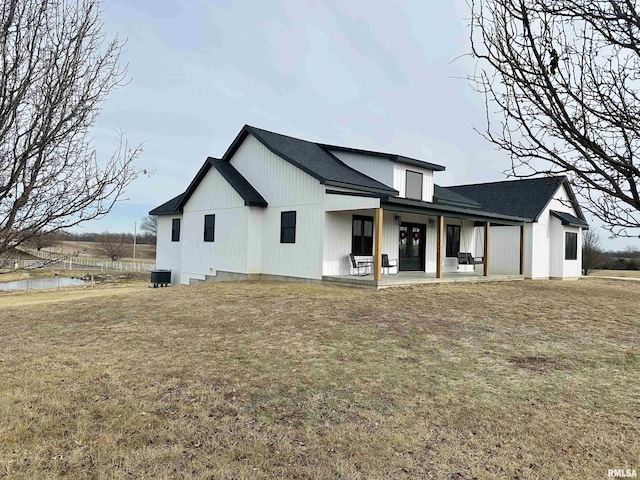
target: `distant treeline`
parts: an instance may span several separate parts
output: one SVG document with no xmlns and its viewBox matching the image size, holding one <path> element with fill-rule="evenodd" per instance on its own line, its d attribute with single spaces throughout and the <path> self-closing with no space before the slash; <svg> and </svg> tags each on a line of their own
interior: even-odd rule
<svg viewBox="0 0 640 480">
<path fill-rule="evenodd" d="M 99 236 L 104 234 L 104 232 L 101 233 L 97 232 L 86 232 L 80 233 L 61 231 L 63 232 L 56 232 L 57 240 L 89 242 L 95 242 L 99 240 Z M 146 244 L 155 245 L 157 236 L 149 233 L 138 233 L 136 236 L 136 244 Z M 124 242 L 132 244 L 134 236 L 132 233 L 125 233 L 119 234 L 118 232 L 118 237 L 121 237 Z"/>
<path fill-rule="evenodd" d="M 626 251 L 605 251 L 600 253 L 600 261 L 593 267 L 597 269 L 618 270 L 640 270 L 640 251 L 624 250 Z"/>
</svg>

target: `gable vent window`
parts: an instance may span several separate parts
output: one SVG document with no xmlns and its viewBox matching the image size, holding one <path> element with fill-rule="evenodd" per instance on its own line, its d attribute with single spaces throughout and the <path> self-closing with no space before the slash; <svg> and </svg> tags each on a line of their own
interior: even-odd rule
<svg viewBox="0 0 640 480">
<path fill-rule="evenodd" d="M 179 242 L 180 240 L 180 219 L 178 218 L 174 218 L 176 219 L 172 219 L 172 225 L 171 240 L 174 242 Z"/>
<path fill-rule="evenodd" d="M 571 232 L 565 232 L 565 260 L 577 260 L 577 233 Z"/>
<path fill-rule="evenodd" d="M 422 200 L 423 174 L 417 172 L 406 170 L 406 180 L 405 197 L 411 199 Z"/>
<path fill-rule="evenodd" d="M 215 222 L 215 214 L 204 215 L 204 242 L 214 242 Z"/>
<path fill-rule="evenodd" d="M 286 212 L 281 212 L 281 228 L 280 243 L 295 243 L 296 235 L 296 211 L 288 211 Z"/>
</svg>

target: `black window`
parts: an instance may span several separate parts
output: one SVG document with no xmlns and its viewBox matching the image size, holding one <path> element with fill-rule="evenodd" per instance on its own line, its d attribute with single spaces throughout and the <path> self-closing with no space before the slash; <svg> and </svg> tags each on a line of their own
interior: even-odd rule
<svg viewBox="0 0 640 480">
<path fill-rule="evenodd" d="M 172 230 L 171 239 L 174 243 L 180 241 L 180 218 L 176 218 L 172 220 Z"/>
<path fill-rule="evenodd" d="M 569 232 L 565 232 L 565 260 L 577 260 L 577 233 Z"/>
<path fill-rule="evenodd" d="M 204 215 L 204 242 L 214 242 L 215 220 L 215 214 Z"/>
<path fill-rule="evenodd" d="M 460 225 L 446 225 L 446 257 L 456 257 L 460 251 Z"/>
<path fill-rule="evenodd" d="M 354 255 L 373 255 L 373 217 L 358 216 L 354 216 L 352 224 L 352 248 L 351 253 Z"/>
<path fill-rule="evenodd" d="M 288 211 L 286 212 L 281 212 L 281 228 L 280 243 L 295 243 L 296 233 L 296 211 Z"/>
<path fill-rule="evenodd" d="M 412 199 L 422 200 L 422 190 L 423 174 L 417 172 L 406 170 L 406 182 L 405 197 Z"/>
</svg>

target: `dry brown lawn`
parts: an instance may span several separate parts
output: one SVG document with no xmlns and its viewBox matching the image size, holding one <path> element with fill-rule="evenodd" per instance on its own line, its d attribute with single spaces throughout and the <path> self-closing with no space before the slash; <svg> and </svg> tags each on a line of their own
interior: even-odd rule
<svg viewBox="0 0 640 480">
<path fill-rule="evenodd" d="M 436 285 L 373 291 L 321 286 L 273 283 L 222 284 L 152 290 L 140 284 L 106 288 L 103 296 L 71 295 L 41 303 L 29 303 L 27 295 L 9 305 L 10 295 L 0 297 L 0 477 L 141 478 L 269 478 L 604 479 L 609 468 L 640 468 L 640 283 L 591 279 L 574 282 L 532 281 L 494 284 Z"/>
<path fill-rule="evenodd" d="M 628 270 L 594 270 L 588 275 L 595 276 L 608 276 L 613 277 L 634 278 L 640 278 L 640 271 Z"/>
</svg>

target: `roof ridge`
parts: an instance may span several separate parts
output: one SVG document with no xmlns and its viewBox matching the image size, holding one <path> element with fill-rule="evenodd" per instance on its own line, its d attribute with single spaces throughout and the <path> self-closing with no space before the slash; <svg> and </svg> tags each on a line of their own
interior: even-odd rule
<svg viewBox="0 0 640 480">
<path fill-rule="evenodd" d="M 376 151 L 339 145 L 334 145 L 300 138 L 272 131 L 246 124 L 244 127 L 250 131 L 255 130 L 286 138 L 313 144 L 328 153 L 329 149 L 343 150 L 343 151 L 383 157 L 403 164 L 402 159 L 409 161 L 417 162 L 421 164 L 425 164 L 423 168 L 432 168 L 438 170 L 445 170 L 445 167 L 426 160 L 415 159 L 401 154 Z"/>
<path fill-rule="evenodd" d="M 276 135 L 287 138 L 295 140 L 309 143 L 314 144 L 320 146 L 317 142 L 300 138 L 285 134 L 264 129 L 264 128 L 257 127 L 247 124 L 245 124 L 245 128 L 256 130 L 274 135 Z"/>
<path fill-rule="evenodd" d="M 557 180 L 566 180 L 567 177 L 564 175 L 556 175 L 558 176 L 540 177 L 522 178 L 509 180 L 505 180 L 489 182 L 482 182 L 466 184 L 452 185 L 442 188 L 451 188 L 472 186 L 487 185 L 497 184 L 504 183 L 511 183 L 529 181 L 535 181 L 552 179 Z"/>
</svg>

